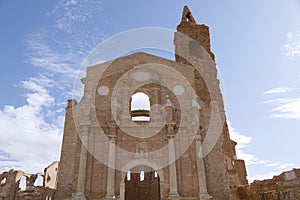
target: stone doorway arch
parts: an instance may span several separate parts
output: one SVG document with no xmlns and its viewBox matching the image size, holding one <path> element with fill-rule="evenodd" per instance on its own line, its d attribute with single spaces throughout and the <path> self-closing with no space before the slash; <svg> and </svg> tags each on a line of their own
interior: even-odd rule
<svg viewBox="0 0 300 200">
<path fill-rule="evenodd" d="M 122 167 L 120 179 L 120 200 L 125 200 L 125 180 L 127 177 L 127 172 L 131 170 L 132 171 L 138 171 L 139 167 L 143 166 L 145 167 L 147 167 L 143 169 L 150 169 L 150 171 L 154 171 L 157 173 L 159 180 L 159 199 L 162 199 L 164 191 L 165 191 L 168 186 L 166 186 L 164 178 L 164 172 L 161 167 L 154 162 L 150 162 L 149 160 L 145 159 L 141 159 L 137 160 L 133 160 L 128 163 L 124 166 Z"/>
<path fill-rule="evenodd" d="M 147 166 L 141 165 L 132 168 L 128 171 L 127 172 L 125 177 L 124 178 L 124 199 L 126 200 L 130 200 L 134 199 L 139 200 L 159 200 L 161 199 L 160 188 L 160 178 L 158 172 L 157 172 L 152 168 Z"/>
</svg>

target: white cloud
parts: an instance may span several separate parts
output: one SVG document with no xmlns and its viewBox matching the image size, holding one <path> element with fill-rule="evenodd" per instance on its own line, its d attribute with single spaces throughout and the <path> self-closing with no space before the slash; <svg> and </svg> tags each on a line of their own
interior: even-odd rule
<svg viewBox="0 0 300 200">
<path fill-rule="evenodd" d="M 300 120 L 300 94 L 296 92 L 299 91 L 298 90 L 294 88 L 280 87 L 269 90 L 264 93 L 267 94 L 279 94 L 281 95 L 276 97 L 278 98 L 273 98 L 264 102 L 265 103 L 271 105 L 273 108 L 270 110 L 272 119 L 273 118 L 280 119 L 293 119 Z M 292 94 L 287 92 L 293 92 L 291 91 L 296 91 Z"/>
<path fill-rule="evenodd" d="M 279 165 L 279 162 L 273 162 L 275 163 L 271 163 L 264 165 L 267 167 L 274 167 Z"/>
<path fill-rule="evenodd" d="M 84 23 L 82 22 L 88 23 L 93 16 L 102 9 L 102 1 L 96 0 L 61 0 L 55 8 L 50 14 L 51 16 L 55 17 L 55 22 L 54 27 L 58 29 L 59 30 L 69 32 L 69 33 L 74 31 L 74 25 L 76 25 L 76 23 Z"/>
<path fill-rule="evenodd" d="M 275 109 L 274 107 L 271 111 L 272 113 L 272 117 L 280 119 L 293 119 L 300 120 L 300 98 L 292 98 L 288 99 L 276 99 L 275 102 Z"/>
<path fill-rule="evenodd" d="M 228 121 L 227 120 L 229 132 L 230 134 L 230 138 L 235 141 L 237 142 L 236 149 L 236 153 L 238 158 L 241 159 L 245 160 L 246 164 L 247 164 L 252 160 L 254 159 L 254 155 L 249 154 L 244 152 L 243 149 L 245 147 L 250 144 L 250 143 L 252 139 L 251 137 L 240 134 L 236 129 L 232 127 L 231 123 Z"/>
<path fill-rule="evenodd" d="M 51 96 L 49 94 L 45 87 L 49 87 L 51 83 L 50 79 L 43 75 L 39 75 L 41 76 L 31 78 L 25 81 L 22 81 L 21 83 L 21 87 L 31 92 L 26 94 L 27 100 L 28 105 L 39 110 L 40 110 L 42 106 L 49 106 L 54 103 L 54 98 Z"/>
<path fill-rule="evenodd" d="M 84 59 L 95 46 L 104 39 L 104 36 L 98 28 L 99 24 L 97 26 L 93 24 L 97 21 L 92 19 L 97 15 L 101 14 L 102 6 L 102 2 L 97 0 L 60 0 L 56 7 L 48 13 L 48 16 L 54 19 L 54 24 L 49 27 L 45 27 L 34 33 L 28 34 L 27 41 L 30 50 L 27 55 L 27 62 L 33 65 L 50 71 L 54 73 L 62 75 L 64 80 L 67 78 L 69 82 L 73 83 L 73 80 L 77 75 Z"/>
<path fill-rule="evenodd" d="M 269 172 L 268 173 L 258 174 L 252 174 L 248 172 L 248 179 L 250 183 L 254 181 L 255 180 L 260 180 L 269 179 L 274 178 L 272 177 L 281 173 L 289 170 L 295 167 L 295 165 L 291 163 L 284 163 L 280 161 L 275 161 L 277 162 L 266 160 L 259 160 L 258 158 L 254 157 L 253 158 L 248 164 L 248 166 L 253 165 L 257 168 L 266 169 L 264 170 Z"/>
<path fill-rule="evenodd" d="M 300 32 L 296 32 L 292 33 L 293 32 L 288 32 L 287 35 L 287 40 L 285 44 L 283 46 L 283 54 L 287 57 L 291 58 L 295 56 L 300 56 Z"/>
<path fill-rule="evenodd" d="M 291 163 L 280 163 L 277 167 L 277 169 L 281 169 L 279 170 L 285 169 L 289 169 L 294 167 L 295 165 Z"/>
<path fill-rule="evenodd" d="M 52 81 L 45 76 L 41 75 L 21 82 L 20 86 L 28 92 L 25 95 L 27 103 L 24 105 L 18 107 L 10 106 L 5 106 L 0 112 L 0 128 L 1 132 L 0 137 L 0 172 L 12 168 L 20 169 L 30 173 L 40 172 L 50 163 L 54 160 L 58 160 L 59 156 L 63 123 L 62 120 L 62 116 L 55 117 L 55 121 L 49 123 L 43 116 L 43 111 L 45 108 L 49 109 L 54 103 L 55 99 L 49 93 L 47 89 L 53 85 Z"/>
<path fill-rule="evenodd" d="M 295 165 L 291 163 L 274 162 L 268 161 L 264 161 L 266 162 L 264 166 L 271 169 L 266 170 L 268 171 L 267 173 L 259 174 L 254 174 L 248 177 L 249 182 L 253 182 L 255 180 L 259 180 L 272 179 L 273 177 L 278 175 L 282 173 L 283 172 L 290 170 L 295 167 Z"/>
<path fill-rule="evenodd" d="M 278 88 L 274 88 L 270 90 L 264 92 L 264 94 L 271 94 L 269 95 L 284 93 L 294 90 L 292 88 L 284 87 L 276 87 Z"/>
<path fill-rule="evenodd" d="M 284 170 L 289 169 L 295 166 L 293 165 L 295 164 L 289 163 L 276 162 L 266 161 L 265 163 L 265 167 L 273 167 L 275 169 L 281 170 L 286 169 Z"/>
<path fill-rule="evenodd" d="M 99 29 L 94 26 L 90 27 L 86 25 L 96 21 L 91 19 L 97 14 L 101 13 L 101 1 L 90 1 L 84 0 L 80 1 L 76 0 L 61 0 L 55 8 L 55 9 L 49 12 L 49 17 L 54 18 L 54 22 L 53 26 L 44 28 L 34 33 L 28 34 L 27 41 L 30 50 L 27 54 L 27 62 L 32 65 L 42 68 L 42 69 L 55 74 L 55 80 L 61 83 L 59 86 L 65 99 L 74 98 L 78 100 L 82 97 L 83 91 L 83 86 L 79 79 L 84 77 L 85 68 L 81 65 L 84 59 L 91 51 L 95 47 L 104 39 L 104 36 Z"/>
<path fill-rule="evenodd" d="M 66 42 L 55 40 L 52 36 L 41 33 L 35 33 L 29 35 L 27 40 L 28 44 L 32 51 L 28 54 L 28 58 L 27 62 L 35 66 L 43 68 L 52 72 L 57 73 L 64 74 L 64 76 L 74 77 L 77 73 L 77 70 L 80 65 L 79 56 L 76 54 L 79 52 L 73 50 L 72 46 Z"/>
</svg>

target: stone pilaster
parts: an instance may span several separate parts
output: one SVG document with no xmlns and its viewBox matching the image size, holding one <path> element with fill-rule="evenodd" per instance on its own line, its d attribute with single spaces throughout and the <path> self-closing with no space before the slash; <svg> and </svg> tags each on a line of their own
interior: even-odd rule
<svg viewBox="0 0 300 200">
<path fill-rule="evenodd" d="M 124 200 L 125 198 L 125 184 L 126 183 L 122 182 L 120 184 L 120 196 L 119 200 Z"/>
<path fill-rule="evenodd" d="M 176 166 L 175 146 L 174 141 L 174 137 L 173 135 L 169 135 L 168 143 L 169 149 L 168 148 L 169 152 L 169 184 L 170 190 L 168 199 L 180 199 L 180 197 L 178 193 L 177 179 Z"/>
<path fill-rule="evenodd" d="M 207 188 L 205 171 L 203 158 L 201 148 L 201 140 L 200 135 L 197 135 L 196 139 L 196 143 L 197 167 L 197 171 L 199 187 L 199 194 L 200 200 L 208 200 L 213 198 L 208 194 Z"/>
<path fill-rule="evenodd" d="M 160 93 L 160 88 L 158 87 L 154 87 L 152 88 L 153 94 L 154 92 L 153 98 L 152 100 L 153 104 L 159 105 L 161 104 Z M 151 116 L 151 121 L 155 122 L 159 122 L 157 121 L 161 119 L 159 118 L 160 112 L 160 106 L 156 106 L 153 111 L 154 115 L 155 116 Z M 152 111 L 152 108 L 151 109 Z"/>
<path fill-rule="evenodd" d="M 115 143 L 116 137 L 115 135 L 111 135 L 110 136 L 109 154 L 109 161 L 107 180 L 107 190 L 106 199 L 114 199 L 116 198 L 115 193 L 115 175 L 116 177 L 115 169 L 115 165 L 116 159 L 115 161 L 116 154 Z"/>
<path fill-rule="evenodd" d="M 85 126 L 81 128 L 83 129 L 79 130 L 83 132 L 79 133 L 81 136 L 81 148 L 80 155 L 79 168 L 77 186 L 77 193 L 71 197 L 73 198 L 71 199 L 80 199 L 84 200 L 85 198 L 84 191 L 85 193 L 86 176 L 87 158 L 87 150 L 85 145 L 89 144 L 88 143 L 88 130 L 89 128 Z"/>
</svg>

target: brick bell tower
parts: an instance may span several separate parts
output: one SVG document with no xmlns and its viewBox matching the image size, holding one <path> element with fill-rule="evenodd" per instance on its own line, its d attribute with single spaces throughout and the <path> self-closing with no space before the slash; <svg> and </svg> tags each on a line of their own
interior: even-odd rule
<svg viewBox="0 0 300 200">
<path fill-rule="evenodd" d="M 203 160 L 205 169 L 207 189 L 213 200 L 214 199 L 239 199 L 237 188 L 240 186 L 248 184 L 246 168 L 244 160 L 237 159 L 235 147 L 237 143 L 230 139 L 228 127 L 224 108 L 224 104 L 217 76 L 217 71 L 214 53 L 211 51 L 209 27 L 203 24 L 197 24 L 197 23 L 188 7 L 184 5 L 181 21 L 177 28 L 174 40 L 176 62 L 182 63 L 193 66 L 195 67 L 194 76 L 194 80 L 196 87 L 197 95 L 206 106 L 202 106 L 200 130 L 201 144 L 203 148 L 207 153 Z M 209 131 L 211 123 L 215 123 L 213 119 L 220 117 L 220 124 L 219 128 L 222 127 L 221 133 L 218 137 L 218 141 L 213 148 L 207 147 L 204 141 L 208 133 L 209 134 L 216 134 L 216 129 L 211 132 Z M 214 108 L 217 104 L 219 114 L 216 116 L 211 113 Z"/>
<path fill-rule="evenodd" d="M 70 100 L 66 109 L 66 115 L 60 162 L 59 164 L 56 199 L 75 199 L 102 200 L 106 199 L 135 200 L 206 200 L 210 199 L 221 200 L 238 199 L 236 188 L 241 185 L 247 184 L 245 167 L 243 160 L 237 160 L 235 152 L 235 143 L 229 137 L 221 92 L 213 53 L 211 52 L 209 30 L 207 26 L 197 24 L 189 9 L 185 5 L 181 21 L 177 28 L 174 39 L 175 49 L 175 61 L 140 52 L 118 58 L 114 60 L 95 65 L 87 68 L 84 84 L 84 95 L 79 103 L 74 100 Z M 134 109 L 134 103 L 137 94 L 142 96 L 148 106 L 141 109 Z M 173 75 L 179 73 L 190 86 L 185 86 L 183 81 Z M 153 127 L 158 132 L 154 135 L 148 134 L 149 127 Z M 163 85 L 165 80 L 170 87 Z M 145 84 L 140 85 L 144 80 Z M 118 92 L 114 91 L 119 88 Z"/>
</svg>

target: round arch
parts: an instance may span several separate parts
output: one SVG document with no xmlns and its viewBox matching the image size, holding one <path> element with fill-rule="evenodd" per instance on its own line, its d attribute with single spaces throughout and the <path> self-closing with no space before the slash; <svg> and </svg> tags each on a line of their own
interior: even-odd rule
<svg viewBox="0 0 300 200">
<path fill-rule="evenodd" d="M 157 174 L 159 178 L 159 185 L 160 191 L 163 187 L 164 179 L 164 173 L 160 166 L 155 163 L 149 161 L 145 159 L 141 159 L 137 160 L 133 160 L 124 165 L 121 171 L 120 180 L 120 200 L 125 200 L 125 181 L 124 183 L 127 173 L 127 172 L 136 167 L 145 166 L 145 167 L 153 169 Z"/>
<path fill-rule="evenodd" d="M 124 180 L 127 172 L 131 169 L 137 166 L 146 166 L 151 168 L 157 172 L 159 177 L 162 182 L 164 182 L 164 173 L 160 166 L 155 163 L 145 159 L 141 159 L 137 160 L 133 160 L 128 163 L 122 168 L 121 173 L 121 180 Z"/>
<path fill-rule="evenodd" d="M 150 114 L 151 104 L 149 95 L 148 95 L 144 92 L 136 92 L 131 96 L 130 103 L 131 117 L 132 121 L 150 121 Z"/>
</svg>

